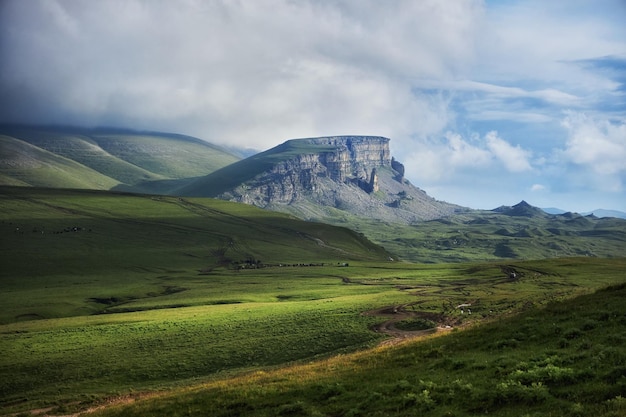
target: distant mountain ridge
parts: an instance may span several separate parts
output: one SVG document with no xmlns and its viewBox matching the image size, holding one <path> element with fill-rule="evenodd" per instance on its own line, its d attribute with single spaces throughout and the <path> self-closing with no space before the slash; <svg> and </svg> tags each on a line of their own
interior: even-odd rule
<svg viewBox="0 0 626 417">
<path fill-rule="evenodd" d="M 579 213 L 585 216 L 589 215 L 593 215 L 600 218 L 608 217 L 612 217 L 626 219 L 626 212 L 615 210 L 600 209 L 596 209 L 588 212 Z M 557 208 L 542 208 L 543 211 L 550 214 L 563 214 L 568 211 Z"/>
<path fill-rule="evenodd" d="M 179 195 L 191 197 L 196 196 L 212 197 L 249 204 L 264 208 L 291 213 L 299 217 L 318 220 L 338 215 L 342 212 L 394 222 L 408 223 L 442 217 L 465 209 L 459 206 L 435 200 L 404 178 L 404 166 L 390 155 L 388 138 L 373 136 L 333 136 L 290 140 L 276 147 L 223 168 L 180 188 L 175 191 Z"/>
</svg>

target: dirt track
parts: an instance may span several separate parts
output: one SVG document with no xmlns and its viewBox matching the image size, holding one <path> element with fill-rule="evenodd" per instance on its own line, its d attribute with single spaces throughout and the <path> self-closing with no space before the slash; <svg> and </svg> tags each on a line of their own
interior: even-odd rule
<svg viewBox="0 0 626 417">
<path fill-rule="evenodd" d="M 368 311 L 363 313 L 364 315 L 388 318 L 385 321 L 372 327 L 373 331 L 391 336 L 392 338 L 382 342 L 381 345 L 385 345 L 394 344 L 406 339 L 429 335 L 441 331 L 448 331 L 452 329 L 454 324 L 458 324 L 447 317 L 440 314 L 406 310 L 407 305 L 402 305 L 398 306 L 390 306 Z M 420 318 L 430 320 L 437 323 L 437 327 L 431 329 L 411 331 L 396 328 L 396 323 L 410 318 Z"/>
</svg>

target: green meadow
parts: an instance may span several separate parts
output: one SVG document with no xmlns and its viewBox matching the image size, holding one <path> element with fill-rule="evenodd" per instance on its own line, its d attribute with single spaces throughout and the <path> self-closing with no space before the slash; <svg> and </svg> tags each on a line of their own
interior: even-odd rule
<svg viewBox="0 0 626 417">
<path fill-rule="evenodd" d="M 136 394 L 125 397 L 124 401 L 94 412 L 93 416 L 187 416 L 200 415 L 223 416 L 395 416 L 594 416 L 617 417 L 626 415 L 626 352 L 623 347 L 626 340 L 626 319 L 624 303 L 626 288 L 623 284 L 564 301 L 551 302 L 539 309 L 534 309 L 465 330 L 389 346 L 374 348 L 352 354 L 271 370 L 254 372 L 145 396 Z"/>
<path fill-rule="evenodd" d="M 43 409 L 54 415 L 69 414 L 118 398 L 153 397 L 124 408 L 103 411 L 117 415 L 379 415 L 469 415 L 487 412 L 498 415 L 543 415 L 562 406 L 576 415 L 614 415 L 623 409 L 625 356 L 620 345 L 626 338 L 622 287 L 595 292 L 625 282 L 625 258 L 578 257 L 538 260 L 505 259 L 486 262 L 425 264 L 391 261 L 394 256 L 350 229 L 303 221 L 284 215 L 224 201 L 89 191 L 1 187 L 0 192 L 0 263 L 0 413 L 7 415 Z M 380 347 L 396 340 L 375 328 L 395 315 L 370 313 L 390 306 L 409 315 L 397 328 L 420 331 L 427 322 L 443 328 L 425 340 Z M 576 399 L 566 392 L 574 386 L 583 395 Z"/>
</svg>

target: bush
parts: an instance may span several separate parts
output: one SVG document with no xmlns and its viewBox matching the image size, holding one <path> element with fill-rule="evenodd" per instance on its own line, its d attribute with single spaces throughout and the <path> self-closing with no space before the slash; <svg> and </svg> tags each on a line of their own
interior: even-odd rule
<svg viewBox="0 0 626 417">
<path fill-rule="evenodd" d="M 495 404 L 510 404 L 515 403 L 519 404 L 532 405 L 542 403 L 549 397 L 549 393 L 545 386 L 540 382 L 533 382 L 530 386 L 524 385 L 518 381 L 508 380 L 497 385 L 495 392 Z"/>
<path fill-rule="evenodd" d="M 548 363 L 546 366 L 536 367 L 526 370 L 517 370 L 511 374 L 512 380 L 527 386 L 537 383 L 555 385 L 565 385 L 573 383 L 576 381 L 577 375 L 573 369 L 560 367 Z"/>
</svg>

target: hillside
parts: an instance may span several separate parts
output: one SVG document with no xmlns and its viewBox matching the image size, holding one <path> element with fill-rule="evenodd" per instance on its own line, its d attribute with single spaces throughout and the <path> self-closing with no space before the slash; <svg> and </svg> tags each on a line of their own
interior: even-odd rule
<svg viewBox="0 0 626 417">
<path fill-rule="evenodd" d="M 596 257 L 622 257 L 626 252 L 626 220 L 617 218 L 600 218 L 570 213 L 552 215 L 523 201 L 513 206 L 503 206 L 493 210 L 473 210 L 407 226 L 353 216 L 329 222 L 338 225 L 349 225 L 402 259 L 414 262 L 463 262 L 481 260 L 520 259 L 540 259 L 579 256 Z"/>
<path fill-rule="evenodd" d="M 222 150 L 197 139 L 176 135 L 107 129 L 42 129 L 4 126 L 5 135 L 1 137 L 0 182 L 7 185 L 115 190 L 151 194 L 217 198 L 290 214 L 302 219 L 336 225 L 355 230 L 393 253 L 392 257 L 414 262 L 457 262 L 506 259 L 538 259 L 567 256 L 617 257 L 626 252 L 626 220 L 612 217 L 601 218 L 570 213 L 550 214 L 525 202 L 492 210 L 474 210 L 435 200 L 404 178 L 404 165 L 390 156 L 389 139 L 375 136 L 341 136 L 289 140 L 276 147 L 240 160 Z"/>
<path fill-rule="evenodd" d="M 406 224 L 417 221 L 443 217 L 465 209 L 455 205 L 435 200 L 404 178 L 404 166 L 390 156 L 388 138 L 368 136 L 340 136 L 290 140 L 276 147 L 221 169 L 176 190 L 176 194 L 187 196 L 201 196 L 214 197 L 249 204 L 268 209 L 291 213 L 301 218 L 325 221 L 330 218 L 347 214 Z"/>
<path fill-rule="evenodd" d="M 35 414 L 65 415 L 115 397 L 197 386 L 202 382 L 223 381 L 234 388 L 239 385 L 223 378 L 233 375 L 264 375 L 274 367 L 315 361 L 340 354 L 338 362 L 347 354 L 383 343 L 397 343 L 397 337 L 414 337 L 414 325 L 463 328 L 512 315 L 623 281 L 624 259 L 570 258 L 540 261 L 502 260 L 496 263 L 415 264 L 390 261 L 388 252 L 349 229 L 311 222 L 247 205 L 211 199 L 129 194 L 99 191 L 42 189 L 29 187 L 0 187 L 0 351 L 0 414 L 11 415 L 37 410 Z M 573 332 L 564 327 L 556 343 L 565 339 L 559 358 L 580 352 L 577 340 L 592 329 L 586 325 Z M 499 331 L 475 336 L 499 349 L 522 345 L 524 341 Z M 392 364 L 375 355 L 367 360 L 382 364 L 382 371 L 394 379 Z M 263 401 L 290 407 L 290 399 L 262 395 Z M 275 413 L 275 406 L 239 410 L 236 400 L 233 413 L 241 416 L 256 409 Z M 603 385 L 594 395 L 606 402 L 615 396 Z M 359 368 L 348 367 L 347 378 L 366 378 Z M 400 368 L 426 376 L 424 368 L 411 368 L 414 358 Z M 479 401 L 491 387 L 474 382 Z M 609 377 L 603 368 L 594 368 L 594 381 Z M 321 397 L 314 402 L 332 410 L 333 402 Z M 528 360 L 520 356 L 503 377 Z M 544 398 L 562 400 L 558 391 L 549 390 Z M 459 364 L 472 371 L 475 364 L 467 358 Z M 299 399 L 302 411 L 310 407 L 306 397 Z M 469 339 L 449 338 L 467 348 Z M 441 351 L 453 356 L 457 350 L 441 347 Z M 579 391 L 595 388 L 583 381 Z M 472 315 L 458 307 L 471 304 Z M 431 379 L 447 391 L 447 382 Z M 358 405 L 343 398 L 342 402 L 354 409 Z M 597 329 L 604 329 L 605 322 L 598 317 Z M 476 346 L 471 349 L 479 355 L 487 354 Z M 429 364 L 421 351 L 419 363 Z M 512 322 L 502 328 L 512 333 Z M 435 360 L 431 365 L 448 369 Z M 202 408 L 212 410 L 202 398 Z M 554 321 L 546 321 L 550 332 Z"/>
<path fill-rule="evenodd" d="M 361 260 L 386 260 L 390 255 L 360 235 L 348 229 L 303 221 L 283 214 L 266 211 L 250 206 L 210 199 L 186 199 L 90 191 L 78 191 L 13 187 L 0 187 L 0 212 L 2 240 L 0 250 L 0 282 L 5 290 L 16 288 L 30 280 L 37 280 L 54 275 L 80 281 L 86 292 L 78 302 L 68 303 L 62 299 L 48 301 L 43 311 L 33 311 L 28 305 L 21 305 L 16 292 L 0 295 L 0 322 L 11 321 L 7 311 L 12 311 L 12 317 L 31 315 L 44 318 L 78 314 L 84 309 L 94 312 L 110 309 L 119 304 L 127 305 L 134 298 L 151 297 L 146 295 L 129 297 L 124 292 L 109 294 L 109 290 L 100 291 L 100 287 L 132 276 L 139 280 L 131 284 L 145 287 L 145 292 L 160 294 L 169 288 L 162 276 L 177 275 L 178 270 L 194 274 L 209 273 L 216 268 L 234 269 L 279 264 L 304 264 Z M 88 300 L 104 296 L 118 298 L 117 302 L 99 303 Z M 95 294 L 89 292 L 95 281 L 97 290 Z M 95 267 L 98 272 L 92 278 L 90 270 Z M 98 271 L 103 266 L 107 272 Z M 49 295 L 42 293 L 44 299 Z"/>
<path fill-rule="evenodd" d="M 245 416 L 295 415 L 302 416 L 468 416 L 485 415 L 505 417 L 527 415 L 538 416 L 576 416 L 619 417 L 626 413 L 626 400 L 623 395 L 626 389 L 626 353 L 619 346 L 626 338 L 625 308 L 626 286 L 622 284 L 565 302 L 553 303 L 542 309 L 534 309 L 518 316 L 445 336 L 378 349 L 318 362 L 212 382 L 189 389 L 183 389 L 134 401 L 130 398 L 124 403 L 96 412 L 95 417 L 173 415 L 183 409 L 188 415 Z"/>
<path fill-rule="evenodd" d="M 0 184 L 39 186 L 58 188 L 114 189 L 165 194 L 172 188 L 191 178 L 202 176 L 240 159 L 221 148 L 195 138 L 181 135 L 104 128 L 90 129 L 51 127 L 33 127 L 2 125 L 0 131 L 3 140 L 0 155 Z"/>
</svg>

